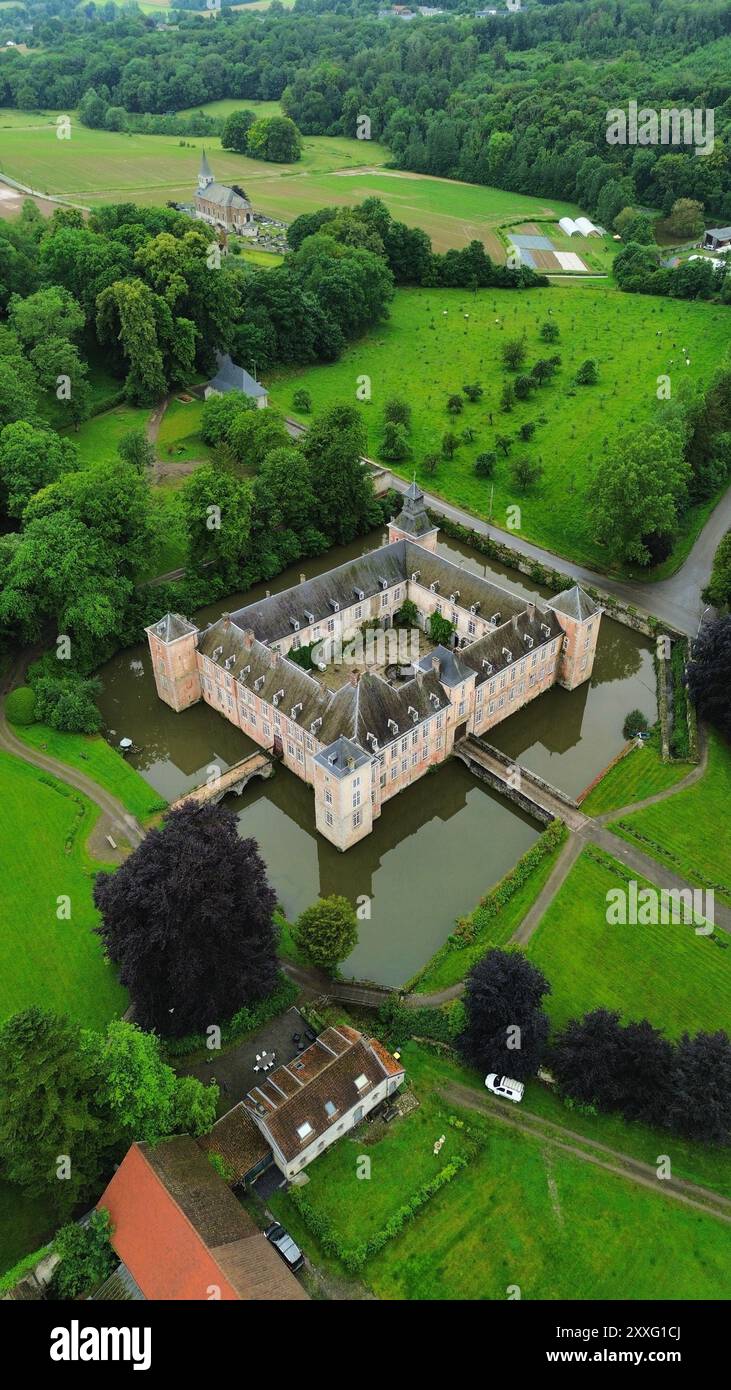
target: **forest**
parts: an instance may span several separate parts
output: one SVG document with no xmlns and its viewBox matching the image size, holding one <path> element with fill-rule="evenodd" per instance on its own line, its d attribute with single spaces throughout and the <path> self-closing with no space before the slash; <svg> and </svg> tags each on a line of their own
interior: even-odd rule
<svg viewBox="0 0 731 1390">
<path fill-rule="evenodd" d="M 78 9 L 50 2 L 26 6 L 34 27 L 22 36 L 31 51 L 0 53 L 0 107 L 73 109 L 92 90 L 106 105 L 133 114 L 163 115 L 221 99 L 278 100 L 303 134 L 356 135 L 358 115 L 370 118 L 370 137 L 388 145 L 396 167 L 575 201 L 607 227 L 624 207 L 645 204 L 668 214 L 677 198 L 701 201 L 710 222 L 731 222 L 731 177 L 726 150 L 731 114 L 731 4 L 726 0 L 699 0 L 690 7 L 679 0 L 587 0 L 535 5 L 519 13 L 478 19 L 466 5 L 446 4 L 446 15 L 404 25 L 379 17 L 375 0 L 346 5 L 325 0 L 297 0 L 294 12 L 277 5 L 265 15 L 223 10 L 212 25 L 196 14 L 178 13 L 174 29 L 163 32 L 159 19 L 111 5 Z M 607 112 L 632 100 L 653 109 L 679 105 L 715 111 L 715 145 L 701 158 L 689 147 L 607 144 Z"/>
</svg>

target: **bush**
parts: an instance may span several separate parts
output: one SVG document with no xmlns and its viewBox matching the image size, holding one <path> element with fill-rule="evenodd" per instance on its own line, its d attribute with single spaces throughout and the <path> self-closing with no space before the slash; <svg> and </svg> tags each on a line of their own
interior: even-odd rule
<svg viewBox="0 0 731 1390">
<path fill-rule="evenodd" d="M 333 895 L 326 898 L 321 898 L 299 916 L 293 930 L 295 943 L 305 956 L 315 964 L 325 969 L 332 970 L 351 953 L 357 942 L 357 928 L 355 911 L 346 897 Z"/>
<path fill-rule="evenodd" d="M 595 384 L 598 380 L 598 372 L 596 362 L 592 359 L 586 359 L 579 368 L 576 374 L 575 380 L 577 384 L 586 385 Z"/>
<path fill-rule="evenodd" d="M 6 699 L 5 706 L 6 715 L 10 723 L 20 726 L 27 726 L 36 722 L 36 699 L 34 691 L 28 686 L 21 686 L 10 692 Z"/>
<path fill-rule="evenodd" d="M 303 413 L 310 413 L 312 408 L 312 402 L 310 393 L 306 390 L 301 388 L 294 392 L 292 400 L 293 408 Z"/>
<path fill-rule="evenodd" d="M 117 1259 L 111 1245 L 111 1223 L 108 1211 L 101 1209 L 93 1212 L 87 1224 L 83 1226 L 73 1222 L 61 1228 L 55 1237 L 54 1250 L 61 1258 L 53 1277 L 53 1286 L 59 1298 L 71 1300 L 102 1283 L 116 1265 Z"/>
<path fill-rule="evenodd" d="M 57 731 L 83 733 L 96 733 L 101 726 L 101 717 L 95 698 L 100 688 L 99 681 L 85 678 L 72 671 L 63 676 L 44 675 L 38 678 L 35 683 L 36 709 L 36 718 Z"/>
<path fill-rule="evenodd" d="M 493 476 L 497 460 L 497 454 L 493 451 L 481 453 L 477 455 L 474 466 L 475 472 L 478 477 L 489 478 Z"/>
<path fill-rule="evenodd" d="M 403 424 L 387 421 L 384 428 L 384 433 L 380 453 L 385 460 L 395 462 L 400 461 L 408 457 L 410 453 L 410 448 L 405 428 Z"/>
<path fill-rule="evenodd" d="M 444 645 L 449 643 L 454 630 L 454 626 L 452 622 L 435 611 L 430 615 L 429 624 L 429 635 L 432 641 L 436 645 Z"/>
<path fill-rule="evenodd" d="M 641 711 L 636 709 L 629 712 L 624 721 L 623 728 L 623 735 L 625 739 L 631 739 L 636 737 L 640 733 L 647 733 L 649 730 L 649 722 Z"/>
<path fill-rule="evenodd" d="M 384 410 L 384 422 L 402 425 L 407 431 L 410 427 L 411 421 L 411 408 L 408 403 L 398 398 L 390 398 L 386 403 Z"/>
</svg>

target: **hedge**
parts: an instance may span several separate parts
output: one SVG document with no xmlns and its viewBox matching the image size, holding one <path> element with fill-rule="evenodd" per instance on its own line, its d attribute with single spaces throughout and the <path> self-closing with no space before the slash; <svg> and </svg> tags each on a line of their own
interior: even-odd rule
<svg viewBox="0 0 731 1390">
<path fill-rule="evenodd" d="M 382 1228 L 368 1239 L 353 1246 L 346 1246 L 330 1219 L 314 1209 L 302 1188 L 291 1188 L 288 1195 L 311 1233 L 319 1242 L 325 1254 L 340 1260 L 348 1273 L 355 1274 L 392 1239 L 397 1236 L 423 1205 L 452 1180 L 468 1160 L 462 1156 L 457 1156 L 426 1183 L 405 1203 L 395 1211 Z"/>
<path fill-rule="evenodd" d="M 42 1259 L 52 1251 L 52 1245 L 48 1244 L 33 1252 L 23 1257 L 0 1277 L 0 1298 L 14 1287 L 22 1278 L 35 1269 Z"/>
</svg>

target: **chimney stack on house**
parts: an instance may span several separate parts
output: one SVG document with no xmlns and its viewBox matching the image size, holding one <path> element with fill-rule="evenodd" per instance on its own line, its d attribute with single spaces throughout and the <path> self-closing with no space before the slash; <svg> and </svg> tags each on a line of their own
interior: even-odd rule
<svg viewBox="0 0 731 1390">
<path fill-rule="evenodd" d="M 246 650 L 251 650 L 255 639 L 255 635 L 253 629 L 248 628 L 243 631 L 243 643 Z"/>
<path fill-rule="evenodd" d="M 300 584 L 303 584 L 307 582 L 307 577 L 304 573 L 300 573 L 299 580 Z"/>
<path fill-rule="evenodd" d="M 432 669 L 437 676 L 440 676 L 441 666 L 439 655 L 433 654 L 431 659 L 431 663 Z"/>
<path fill-rule="evenodd" d="M 269 653 L 271 669 L 276 669 L 279 663 L 280 657 L 280 653 L 276 649 L 272 648 Z"/>
<path fill-rule="evenodd" d="M 511 620 L 512 627 L 513 631 L 518 632 L 518 615 L 513 614 Z"/>
<path fill-rule="evenodd" d="M 224 630 L 228 630 L 231 624 L 231 620 L 230 613 L 224 612 L 222 615 Z"/>
<path fill-rule="evenodd" d="M 534 620 L 535 614 L 535 603 L 530 601 L 527 605 L 527 611 L 528 617 L 531 622 Z"/>
<path fill-rule="evenodd" d="M 360 673 L 356 670 L 352 670 L 349 674 L 348 681 L 353 687 L 357 687 L 360 677 Z"/>
</svg>

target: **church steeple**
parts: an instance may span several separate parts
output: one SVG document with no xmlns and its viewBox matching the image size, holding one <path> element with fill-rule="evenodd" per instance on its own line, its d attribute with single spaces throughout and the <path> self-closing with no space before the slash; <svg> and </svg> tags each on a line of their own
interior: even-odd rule
<svg viewBox="0 0 731 1390">
<path fill-rule="evenodd" d="M 206 156 L 205 149 L 203 149 L 201 159 L 198 178 L 198 188 L 200 192 L 204 191 L 208 186 L 214 182 L 214 177 Z"/>
<path fill-rule="evenodd" d="M 416 541 L 427 549 L 435 550 L 438 530 L 429 517 L 423 492 L 417 483 L 414 475 L 412 482 L 403 494 L 404 498 L 402 510 L 389 524 L 389 538 L 391 542 L 404 538 Z"/>
</svg>

